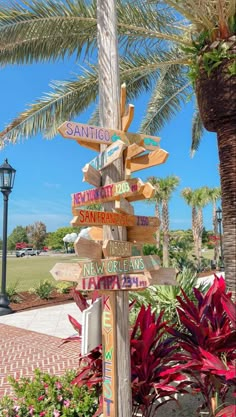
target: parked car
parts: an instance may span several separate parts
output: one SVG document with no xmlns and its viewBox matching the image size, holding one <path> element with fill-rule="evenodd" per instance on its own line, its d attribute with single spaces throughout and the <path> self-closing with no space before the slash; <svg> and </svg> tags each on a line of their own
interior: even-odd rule
<svg viewBox="0 0 236 417">
<path fill-rule="evenodd" d="M 25 249 L 17 250 L 16 253 L 16 257 L 33 256 L 39 255 L 40 251 L 38 250 L 36 250 L 32 248 L 23 248 Z"/>
</svg>

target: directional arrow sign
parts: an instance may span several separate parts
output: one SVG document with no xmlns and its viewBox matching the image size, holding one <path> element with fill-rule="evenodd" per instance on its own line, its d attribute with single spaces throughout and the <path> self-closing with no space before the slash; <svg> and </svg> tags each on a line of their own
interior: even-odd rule
<svg viewBox="0 0 236 417">
<path fill-rule="evenodd" d="M 132 172 L 134 172 L 164 163 L 168 157 L 169 153 L 161 149 L 158 149 L 154 151 L 140 156 L 138 156 L 129 160 L 126 165 L 128 170 Z"/>
<path fill-rule="evenodd" d="M 58 129 L 59 133 L 65 138 L 73 139 L 82 141 L 89 142 L 104 144 L 108 144 L 108 145 L 113 143 L 109 130 L 99 127 L 86 125 L 84 124 L 65 121 Z"/>
<path fill-rule="evenodd" d="M 160 147 L 159 142 L 160 142 L 160 138 L 150 137 L 148 138 L 146 138 L 141 141 L 140 144 L 142 146 L 147 150 L 156 150 Z"/>
<path fill-rule="evenodd" d="M 145 243 L 155 244 L 156 242 L 155 233 L 157 232 L 157 228 L 155 227 L 144 227 L 134 226 L 127 229 L 127 237 L 128 241 L 132 242 Z"/>
<path fill-rule="evenodd" d="M 126 147 L 126 146 L 123 142 L 119 140 L 114 143 L 108 147 L 107 146 L 106 150 L 98 154 L 98 156 L 96 157 L 91 161 L 89 163 L 92 167 L 98 170 L 101 170 L 112 163 L 117 159 L 121 157 L 123 152 Z"/>
<path fill-rule="evenodd" d="M 160 221 L 157 217 L 139 216 L 110 212 L 99 211 L 75 209 L 74 208 L 73 213 L 76 217 L 72 220 L 71 224 L 78 226 L 101 226 L 105 225 L 129 227 L 135 226 L 146 227 L 156 227 L 156 228 L 160 225 Z"/>
<path fill-rule="evenodd" d="M 75 288 L 78 290 L 86 290 L 90 291 L 99 290 L 134 290 L 143 289 L 149 286 L 150 278 L 149 273 L 145 272 L 141 274 L 109 275 L 111 276 L 99 276 L 86 278 L 82 278 L 77 287 Z"/>
<path fill-rule="evenodd" d="M 88 142 L 104 144 L 110 144 L 118 140 L 120 140 L 127 144 L 138 143 L 144 146 L 151 146 L 160 141 L 160 138 L 148 135 L 126 132 L 118 130 L 110 129 L 82 124 L 69 121 L 65 121 L 58 129 L 59 133 L 65 138 L 73 139 Z"/>
<path fill-rule="evenodd" d="M 155 244 L 156 242 L 155 233 L 157 232 L 157 228 L 156 227 L 134 226 L 132 227 L 128 227 L 127 230 L 127 239 L 129 242 L 138 243 L 142 243 L 142 244 L 146 243 Z M 103 239 L 103 228 L 94 226 L 93 227 L 89 227 L 82 230 L 86 230 L 86 238 L 91 239 L 97 241 L 102 241 Z M 71 222 L 72 226 L 76 226 L 76 222 L 77 218 L 76 216 Z"/>
<path fill-rule="evenodd" d="M 142 255 L 142 249 L 141 245 L 135 245 L 130 242 L 125 241 L 107 240 L 105 241 L 104 241 L 102 249 L 105 257 L 115 257 L 113 256 L 120 257 L 128 257 L 133 255 L 138 256 Z"/>
<path fill-rule="evenodd" d="M 151 285 L 178 285 L 175 280 L 176 274 L 176 270 L 173 268 L 161 268 L 151 271 L 144 271 L 140 274 L 129 273 L 120 275 L 110 275 L 81 277 L 81 269 L 78 263 L 57 263 L 50 272 L 54 279 L 62 281 L 70 281 L 78 283 L 76 289 L 81 290 L 119 290 L 123 289 L 134 290 L 142 289 Z M 159 268 L 156 264 L 154 268 Z M 134 259 L 133 257 L 128 259 Z"/>
<path fill-rule="evenodd" d="M 100 259 L 102 256 L 102 247 L 100 243 L 92 240 L 89 240 L 80 236 L 79 236 L 74 243 L 75 253 L 76 251 L 77 256 L 81 257 L 82 258 L 87 258 Z"/>
<path fill-rule="evenodd" d="M 55 280 L 59 280 L 77 282 L 80 280 L 81 268 L 78 263 L 57 263 L 50 271 L 50 272 Z"/>
<path fill-rule="evenodd" d="M 118 200 L 121 198 L 132 199 L 137 199 L 144 189 L 145 185 L 140 179 L 129 179 L 131 180 L 122 181 L 114 184 L 110 184 L 100 187 L 72 194 L 72 208 L 84 206 L 96 203 L 103 203 L 111 201 Z M 151 186 L 151 192 L 155 189 Z"/>
<path fill-rule="evenodd" d="M 118 212 L 125 214 L 134 214 L 134 209 L 133 207 L 126 199 L 122 198 L 120 200 L 116 200 L 115 203 L 115 211 Z"/>
<path fill-rule="evenodd" d="M 160 268 L 159 270 L 153 271 L 146 271 L 141 274 L 126 274 L 120 275 L 100 276 L 85 278 L 81 280 L 76 288 L 78 290 L 86 290 L 90 291 L 95 290 L 139 290 L 154 285 L 178 285 L 175 279 L 176 275 L 176 270 L 173 268 Z"/>
<path fill-rule="evenodd" d="M 150 255 L 146 256 L 140 256 L 125 258 L 117 258 L 107 259 L 95 260 L 88 262 L 80 262 L 79 264 L 81 268 L 81 273 L 80 277 L 83 278 L 102 276 L 114 275 L 121 274 L 127 274 L 155 270 L 159 269 L 160 265 L 160 258 L 156 255 Z"/>
<path fill-rule="evenodd" d="M 86 164 L 84 168 L 82 169 L 83 175 L 83 181 L 85 181 L 92 185 L 93 185 L 96 187 L 100 187 L 102 182 L 101 173 L 91 166 L 92 165 Z"/>
<path fill-rule="evenodd" d="M 160 268 L 157 270 L 148 272 L 149 276 L 150 276 L 149 285 L 178 285 L 176 278 L 177 270 L 174 268 Z"/>
</svg>

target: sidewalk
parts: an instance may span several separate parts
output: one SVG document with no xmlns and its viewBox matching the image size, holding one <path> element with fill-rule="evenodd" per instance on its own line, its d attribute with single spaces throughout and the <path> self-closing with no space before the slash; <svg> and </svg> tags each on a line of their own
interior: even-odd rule
<svg viewBox="0 0 236 417">
<path fill-rule="evenodd" d="M 4 395 L 11 393 L 11 389 L 6 377 L 10 375 L 17 378 L 23 376 L 32 376 L 35 368 L 39 368 L 43 371 L 58 375 L 63 374 L 66 369 L 76 369 L 78 362 L 78 358 L 80 351 L 80 346 L 78 342 L 72 342 L 62 345 L 62 339 L 75 334 L 74 330 L 68 319 L 68 313 L 79 321 L 81 314 L 75 303 L 43 308 L 19 313 L 15 313 L 4 316 L 0 316 L 0 399 Z"/>
</svg>

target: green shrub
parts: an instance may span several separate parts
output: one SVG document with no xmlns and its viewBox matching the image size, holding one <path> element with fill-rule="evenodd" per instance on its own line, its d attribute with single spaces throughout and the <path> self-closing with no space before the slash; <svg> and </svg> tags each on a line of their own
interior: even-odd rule
<svg viewBox="0 0 236 417">
<path fill-rule="evenodd" d="M 5 396 L 0 402 L 0 417 L 39 417 L 92 417 L 97 409 L 98 403 L 94 390 L 88 390 L 85 386 L 81 387 L 70 383 L 75 377 L 76 371 L 68 371 L 64 376 L 60 377 L 44 374 L 37 368 L 32 379 L 23 377 L 17 380 L 9 376 L 9 380 L 14 390 L 14 399 Z"/>
<path fill-rule="evenodd" d="M 54 286 L 52 283 L 46 280 L 44 280 L 39 283 L 38 287 L 30 289 L 30 292 L 36 294 L 39 298 L 44 299 L 49 299 L 51 294 L 55 287 Z"/>
<path fill-rule="evenodd" d="M 18 281 L 13 284 L 7 287 L 6 292 L 7 295 L 10 302 L 16 303 L 20 303 L 21 302 L 21 298 L 18 293 L 17 289 L 18 285 Z"/>
<path fill-rule="evenodd" d="M 186 293 L 190 300 L 196 301 L 194 296 L 193 289 L 196 285 L 197 278 L 197 274 L 192 272 L 193 269 L 183 268 L 182 272 L 178 274 L 176 280 L 178 284 L 177 286 L 167 285 L 151 286 L 145 290 L 139 293 L 135 292 L 130 292 L 130 296 L 131 300 L 136 300 L 135 305 L 131 312 L 131 322 L 135 319 L 137 313 L 142 305 L 146 306 L 151 305 L 152 307 L 152 311 L 159 315 L 162 310 L 164 311 L 164 319 L 169 321 L 172 325 L 173 324 L 179 325 L 179 320 L 178 313 L 176 308 L 179 306 L 179 302 L 176 296 L 182 296 L 181 288 Z M 203 292 L 207 290 L 207 286 L 203 284 L 199 286 L 199 290 Z"/>
<path fill-rule="evenodd" d="M 56 285 L 56 289 L 58 293 L 62 294 L 66 294 L 70 292 L 71 288 L 73 288 L 73 287 L 72 283 L 66 282 L 58 282 Z"/>
</svg>

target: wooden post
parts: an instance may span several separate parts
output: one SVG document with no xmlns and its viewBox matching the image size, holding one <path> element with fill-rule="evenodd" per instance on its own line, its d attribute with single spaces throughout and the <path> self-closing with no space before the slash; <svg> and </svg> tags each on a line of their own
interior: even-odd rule
<svg viewBox="0 0 236 417">
<path fill-rule="evenodd" d="M 120 94 L 120 87 L 118 57 L 117 35 L 116 0 L 97 0 L 98 41 L 99 61 L 99 100 L 100 124 L 104 127 L 116 128 L 121 129 Z M 108 398 L 109 402 L 107 404 L 106 397 L 107 392 L 104 388 L 104 402 L 103 413 L 104 417 L 130 417 L 132 413 L 131 379 L 130 374 L 130 352 L 129 329 L 129 312 L 128 305 L 129 301 L 128 292 L 122 291 L 117 291 L 113 296 L 111 314 L 115 315 L 111 319 L 115 323 L 113 335 L 113 341 L 109 340 L 109 345 L 103 347 L 104 353 L 112 344 L 114 347 L 114 366 L 115 372 L 110 374 L 114 381 L 114 389 L 118 396 L 114 393 L 114 399 Z M 123 158 L 120 158 L 102 171 L 102 185 L 113 183 L 124 180 L 124 167 Z M 126 229 L 122 227 L 112 227 L 104 226 L 104 231 L 103 236 L 104 240 L 127 240 Z M 111 211 L 114 207 L 114 202 L 104 204 L 105 211 Z M 112 404 L 113 408 L 111 414 L 111 409 L 107 405 L 110 401 L 114 401 Z M 104 308 L 103 313 L 103 323 L 106 311 Z M 119 354 L 117 357 L 117 352 L 116 345 L 119 349 Z M 101 144 L 101 150 L 105 147 Z M 103 382 L 106 384 L 105 376 Z"/>
</svg>

